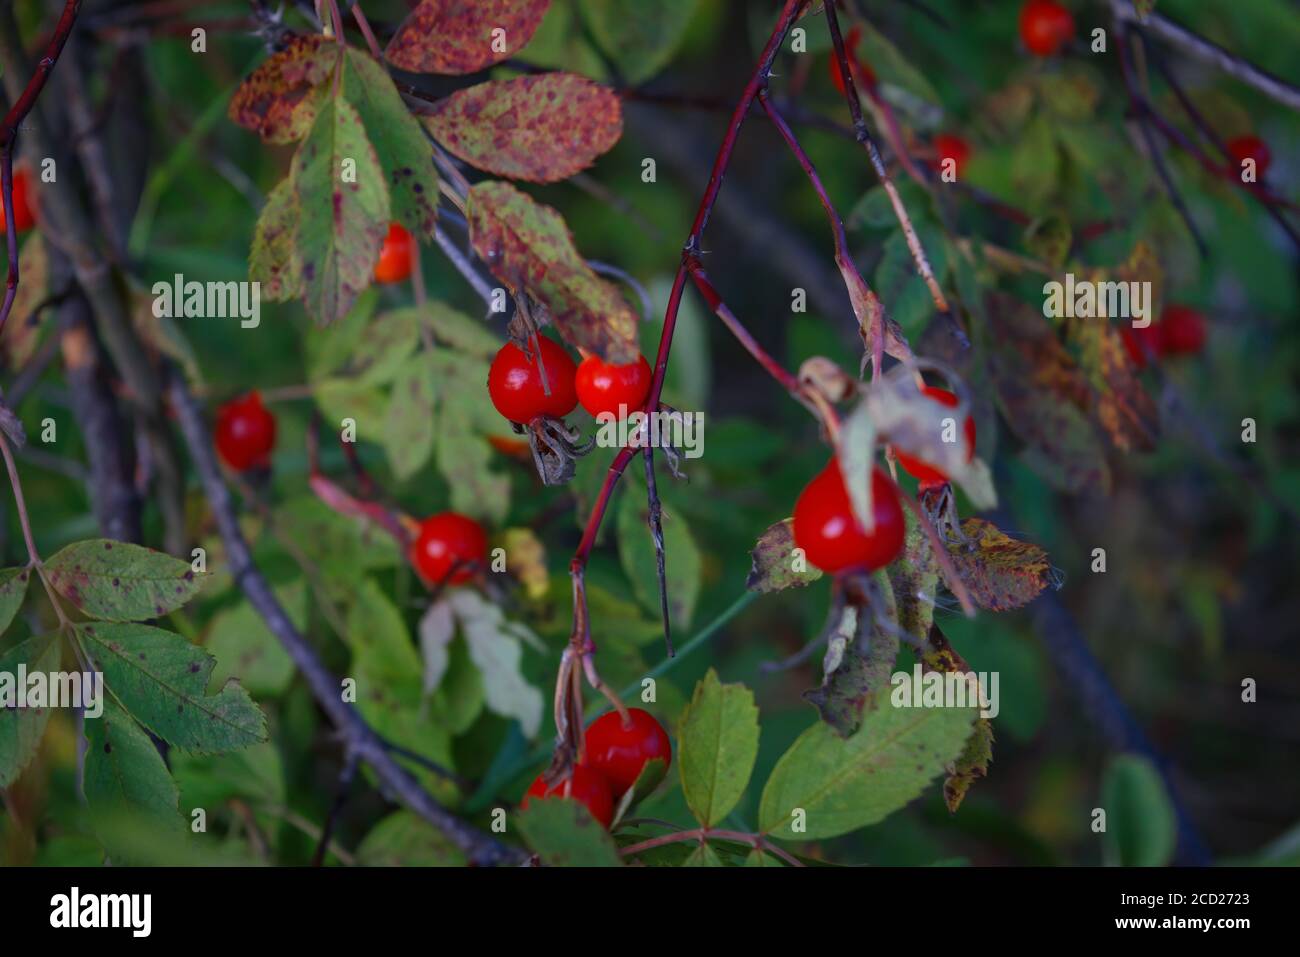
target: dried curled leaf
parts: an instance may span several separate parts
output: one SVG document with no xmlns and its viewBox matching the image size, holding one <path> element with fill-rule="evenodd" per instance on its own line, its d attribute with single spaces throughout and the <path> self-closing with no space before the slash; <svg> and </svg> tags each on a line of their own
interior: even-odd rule
<svg viewBox="0 0 1300 957">
<path fill-rule="evenodd" d="M 494 275 L 517 294 L 524 290 L 546 306 L 557 329 L 566 341 L 615 363 L 632 362 L 639 354 L 635 313 L 615 286 L 599 278 L 579 255 L 565 221 L 555 209 L 536 202 L 506 182 L 490 181 L 477 184 L 470 190 L 468 208 L 471 241 L 475 251 Z"/>
<path fill-rule="evenodd" d="M 465 74 L 478 71 L 506 59 L 526 45 L 536 31 L 550 5 L 550 0 L 422 0 L 400 25 L 385 51 L 386 58 L 395 66 L 416 73 Z"/>
<path fill-rule="evenodd" d="M 840 737 L 847 738 L 859 731 L 867 705 L 877 706 L 889 684 L 900 646 L 897 624 L 897 609 L 890 584 L 883 571 L 878 571 L 874 579 L 879 599 L 868 605 L 846 605 L 837 621 L 832 623 L 823 664 L 823 682 L 820 687 L 804 692 L 803 698 L 815 706 L 820 716 Z"/>
<path fill-rule="evenodd" d="M 985 776 L 992 759 L 993 730 L 990 718 L 977 716 L 963 750 L 948 766 L 944 786 L 945 801 L 950 811 L 955 813 L 974 781 Z M 931 626 L 928 638 L 928 648 L 922 655 L 921 665 L 924 672 L 970 673 L 971 669 L 937 626 Z"/>
<path fill-rule="evenodd" d="M 622 132 L 621 102 L 613 91 L 582 76 L 564 73 L 550 73 L 480 84 L 451 94 L 434 106 L 424 121 L 432 133 L 451 153 L 478 168 L 500 176 L 542 183 L 564 180 L 591 165 L 597 157 L 608 151 L 618 140 Z"/>
<path fill-rule="evenodd" d="M 789 587 L 806 585 L 822 577 L 822 572 L 807 562 L 802 556 L 794 555 L 793 520 L 788 518 L 769 527 L 760 537 L 751 553 L 752 565 L 746 584 L 747 589 L 763 593 L 779 591 Z"/>
<path fill-rule="evenodd" d="M 236 123 L 259 134 L 267 142 L 281 144 L 298 141 L 311 129 L 320 103 L 311 91 L 327 77 L 337 58 L 335 42 L 329 38 L 317 34 L 290 37 L 284 49 L 272 55 L 241 83 L 230 102 L 228 116 Z"/>
<path fill-rule="evenodd" d="M 1052 581 L 1052 571 L 1046 552 L 1036 544 L 1012 539 L 991 523 L 979 518 L 967 518 L 961 525 L 969 543 L 950 543 L 948 547 L 953 563 L 975 602 L 989 611 L 1002 611 L 1023 607 L 1039 595 Z"/>
</svg>

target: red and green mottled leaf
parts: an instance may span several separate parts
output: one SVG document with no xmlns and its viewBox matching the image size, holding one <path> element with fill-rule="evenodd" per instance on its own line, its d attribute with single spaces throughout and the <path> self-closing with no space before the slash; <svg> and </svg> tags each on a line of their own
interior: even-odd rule
<svg viewBox="0 0 1300 957">
<path fill-rule="evenodd" d="M 475 167 L 500 176 L 534 182 L 557 182 L 584 170 L 616 143 L 622 132 L 621 101 L 610 89 L 579 75 L 564 73 L 551 73 L 480 84 L 451 94 L 434 106 L 424 122 L 447 150 Z"/>
<path fill-rule="evenodd" d="M 1010 538 L 990 522 L 972 517 L 962 522 L 962 530 L 967 538 L 967 543 L 949 543 L 948 549 L 959 576 L 966 585 L 973 599 L 980 607 L 993 611 L 1002 611 L 1022 607 L 1034 599 L 1051 583 L 1052 573 L 1046 552 L 1039 545 Z"/>
<path fill-rule="evenodd" d="M 476 184 L 470 191 L 468 209 L 472 247 L 497 278 L 515 292 L 524 289 L 545 304 L 557 329 L 569 344 L 591 351 L 616 364 L 634 361 L 639 353 L 635 313 L 616 287 L 598 277 L 579 255 L 568 227 L 556 209 L 538 203 L 506 182 L 492 181 Z"/>
<path fill-rule="evenodd" d="M 510 57 L 530 40 L 550 5 L 550 0 L 422 0 L 400 25 L 385 51 L 386 58 L 396 67 L 418 73 L 463 74 L 476 72 Z"/>
<path fill-rule="evenodd" d="M 820 578 L 823 573 L 803 559 L 799 571 L 795 569 L 794 558 L 793 519 L 786 519 L 769 527 L 759 539 L 751 553 L 752 566 L 745 586 L 750 590 L 764 593 L 782 590 L 789 587 L 806 585 Z"/>
<path fill-rule="evenodd" d="M 432 157 L 432 150 L 417 120 L 411 115 L 384 67 L 363 51 L 352 49 L 348 51 L 343 83 L 345 97 L 358 112 L 384 172 L 389 191 L 392 217 L 417 236 L 427 239 L 433 238 L 436 223 L 439 181 Z"/>
<path fill-rule="evenodd" d="M 138 621 L 162 616 L 184 605 L 201 589 L 204 575 L 195 573 L 188 563 L 166 554 L 128 543 L 97 539 L 74 543 L 59 551 L 44 564 L 51 585 L 86 616 L 111 621 Z"/>
<path fill-rule="evenodd" d="M 389 226 L 389 196 L 385 175 L 356 109 L 341 97 L 331 97 L 323 104 L 311 132 L 294 157 L 292 172 L 301 212 L 297 243 L 301 265 L 303 299 L 309 312 L 320 324 L 328 324 L 345 316 L 361 291 L 370 284 L 378 255 Z"/>
<path fill-rule="evenodd" d="M 262 296 L 271 301 L 288 301 L 301 295 L 301 265 L 297 248 L 298 227 L 301 216 L 296 189 L 291 177 L 286 177 L 270 192 L 256 225 L 249 257 L 249 279 L 259 283 Z"/>
<path fill-rule="evenodd" d="M 257 68 L 236 90 L 229 107 L 229 116 L 233 121 L 258 134 L 268 142 L 282 144 L 300 140 L 311 128 L 320 104 L 318 96 L 313 95 L 313 89 L 326 79 L 337 60 L 337 46 L 333 40 L 322 35 L 303 35 L 289 38 L 286 48 L 274 54 Z"/>
</svg>

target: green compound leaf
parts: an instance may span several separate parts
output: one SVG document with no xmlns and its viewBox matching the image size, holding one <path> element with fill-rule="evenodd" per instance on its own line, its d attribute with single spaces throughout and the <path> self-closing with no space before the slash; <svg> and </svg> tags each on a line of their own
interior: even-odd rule
<svg viewBox="0 0 1300 957">
<path fill-rule="evenodd" d="M 108 621 L 138 621 L 163 616 L 186 604 L 201 588 L 204 576 L 194 572 L 189 563 L 169 555 L 132 544 L 103 539 L 76 542 L 61 550 L 45 563 L 50 582 L 56 590 L 87 616 Z"/>
<path fill-rule="evenodd" d="M 132 716 L 159 737 L 181 750 L 203 753 L 223 752 L 243 748 L 267 739 L 266 718 L 241 685 L 231 680 L 215 694 L 208 694 L 208 683 L 216 663 L 210 654 L 176 634 L 145 625 L 97 623 L 76 626 L 76 631 L 95 668 L 103 672 L 107 688 Z"/>
<path fill-rule="evenodd" d="M 18 668 L 25 665 L 27 672 L 52 672 L 58 668 L 60 657 L 60 643 L 56 635 L 42 635 L 27 639 L 0 656 L 0 788 L 8 787 L 16 780 L 36 753 L 52 711 L 49 707 L 16 707 Z"/>
<path fill-rule="evenodd" d="M 751 691 L 742 684 L 722 684 L 711 668 L 696 686 L 693 698 L 683 713 L 678 729 L 680 775 L 687 804 L 702 826 L 713 827 L 723 821 L 743 796 L 752 772 L 758 749 L 759 734 L 758 711 Z"/>
<path fill-rule="evenodd" d="M 613 838 L 591 815 L 585 807 L 574 800 L 558 798 L 532 799 L 527 808 L 515 814 L 515 822 L 527 844 L 546 865 L 574 867 L 613 867 L 622 866 Z"/>
<path fill-rule="evenodd" d="M 765 787 L 760 804 L 759 823 L 761 831 L 785 840 L 812 840 L 836 836 L 879 821 L 919 796 L 961 753 L 970 734 L 976 712 L 974 708 L 900 708 L 883 699 L 866 712 L 861 728 L 851 738 L 843 739 L 828 725 L 818 721 L 799 737 L 777 763 Z"/>
</svg>

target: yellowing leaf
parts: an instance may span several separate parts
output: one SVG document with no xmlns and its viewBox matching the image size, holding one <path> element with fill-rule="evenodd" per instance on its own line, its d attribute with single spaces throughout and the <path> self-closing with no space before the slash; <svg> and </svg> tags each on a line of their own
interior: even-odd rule
<svg viewBox="0 0 1300 957">
<path fill-rule="evenodd" d="M 229 116 L 233 121 L 258 134 L 268 142 L 282 144 L 300 140 L 312 126 L 320 103 L 312 90 L 325 80 L 337 60 L 337 46 L 334 41 L 320 34 L 290 36 L 284 49 L 274 54 L 258 67 L 236 90 L 229 107 Z"/>
</svg>

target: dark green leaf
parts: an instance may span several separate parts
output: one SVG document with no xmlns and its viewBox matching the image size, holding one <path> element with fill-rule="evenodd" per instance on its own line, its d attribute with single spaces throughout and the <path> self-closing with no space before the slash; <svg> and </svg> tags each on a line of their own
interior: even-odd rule
<svg viewBox="0 0 1300 957">
<path fill-rule="evenodd" d="M 574 800 L 557 798 L 533 799 L 526 808 L 515 815 L 515 821 L 527 844 L 541 859 L 542 863 L 551 866 L 588 867 L 616 867 L 622 864 L 613 840 L 601 824 L 595 820 L 584 806 Z"/>
<path fill-rule="evenodd" d="M 14 707 L 20 689 L 16 685 L 19 666 L 25 666 L 28 673 L 39 672 L 48 673 L 55 671 L 59 667 L 61 643 L 54 634 L 31 637 L 0 655 L 0 788 L 7 788 L 15 781 L 36 753 L 52 711 L 51 707 Z"/>
<path fill-rule="evenodd" d="M 31 573 L 29 568 L 0 568 L 0 636 L 6 631 L 23 604 Z"/>
<path fill-rule="evenodd" d="M 1169 864 L 1176 844 L 1176 822 L 1173 808 L 1158 772 L 1147 759 L 1127 753 L 1116 758 L 1107 770 L 1102 783 L 1102 806 L 1106 813 L 1105 843 L 1110 861 L 1126 866 L 1159 867 Z"/>
<path fill-rule="evenodd" d="M 110 621 L 136 621 L 160 617 L 186 604 L 201 588 L 204 576 L 193 571 L 190 564 L 166 554 L 131 544 L 96 538 L 66 546 L 45 563 L 47 574 L 54 588 L 87 616 Z"/>
<path fill-rule="evenodd" d="M 758 711 L 751 691 L 742 684 L 722 684 L 711 668 L 697 684 L 691 702 L 683 712 L 678 729 L 679 764 L 683 790 L 687 803 L 699 822 L 706 827 L 714 827 L 725 819 L 743 796 L 757 756 L 759 736 Z"/>
</svg>

